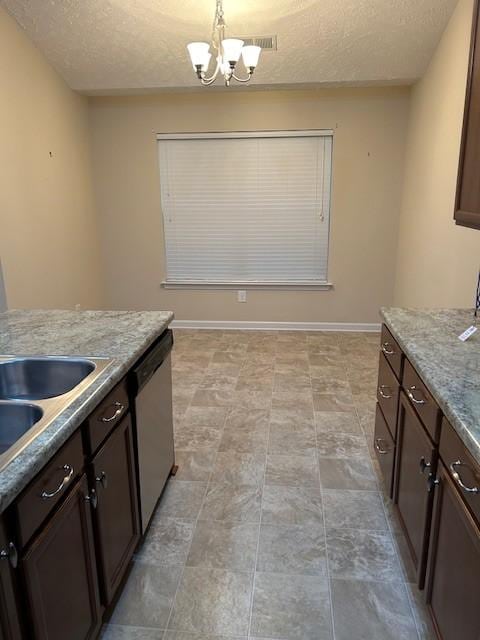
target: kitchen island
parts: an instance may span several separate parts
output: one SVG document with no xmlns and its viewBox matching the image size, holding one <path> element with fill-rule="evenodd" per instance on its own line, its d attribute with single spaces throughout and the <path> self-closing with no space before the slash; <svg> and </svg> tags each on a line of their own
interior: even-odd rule
<svg viewBox="0 0 480 640">
<path fill-rule="evenodd" d="M 161 342 L 166 342 L 167 328 L 173 317 L 172 312 L 94 311 L 10 311 L 0 314 L 0 355 L 30 358 L 50 356 L 92 359 L 90 364 L 104 360 L 89 384 L 82 386 L 61 411 L 0 470 L 0 638 L 11 640 L 30 638 L 97 638 L 103 618 L 121 589 L 133 553 L 141 537 L 141 522 L 135 403 L 127 376 L 146 354 L 152 354 Z M 166 407 L 170 416 L 164 416 L 166 429 L 171 430 L 171 386 L 167 385 Z M 164 378 L 170 380 L 170 361 L 167 353 Z M 12 402 L 26 404 L 23 398 Z M 1 402 L 13 404 L 6 397 Z"/>
<path fill-rule="evenodd" d="M 5 468 L 0 473 L 0 513 L 5 509 L 77 428 L 93 409 L 122 378 L 132 366 L 169 325 L 173 318 L 173 312 L 153 311 L 142 312 L 128 311 L 80 311 L 58 310 L 34 311 L 12 310 L 0 314 L 0 354 L 20 356 L 72 356 L 112 358 L 113 362 L 61 415 Z"/>
<path fill-rule="evenodd" d="M 469 310 L 448 309 L 428 310 L 388 308 L 382 310 L 384 325 L 382 330 L 374 445 L 387 494 L 392 498 L 401 526 L 405 534 L 416 573 L 417 586 L 423 593 L 437 633 L 442 640 L 476 640 L 480 632 L 478 577 L 480 573 L 480 336 L 477 331 L 464 343 L 458 338 L 473 322 L 473 312 Z"/>
</svg>

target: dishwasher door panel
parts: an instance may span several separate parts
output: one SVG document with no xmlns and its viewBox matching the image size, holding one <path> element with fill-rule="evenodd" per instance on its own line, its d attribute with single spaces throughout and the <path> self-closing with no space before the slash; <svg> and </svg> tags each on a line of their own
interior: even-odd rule
<svg viewBox="0 0 480 640">
<path fill-rule="evenodd" d="M 174 451 L 172 405 L 171 356 L 169 355 L 151 378 L 139 392 L 135 400 L 139 467 L 142 526 L 142 533 L 146 529 L 161 493 L 166 483 L 174 463 Z"/>
</svg>

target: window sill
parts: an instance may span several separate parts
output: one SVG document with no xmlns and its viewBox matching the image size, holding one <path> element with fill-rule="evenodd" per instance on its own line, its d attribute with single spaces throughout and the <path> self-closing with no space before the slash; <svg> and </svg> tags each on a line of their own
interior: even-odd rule
<svg viewBox="0 0 480 640">
<path fill-rule="evenodd" d="M 298 291 L 321 290 L 330 290 L 334 288 L 333 284 L 329 282 L 313 282 L 309 281 L 287 282 L 217 282 L 179 281 L 163 281 L 161 284 L 162 288 L 169 289 L 202 290 L 236 290 L 240 289 L 251 290 L 293 290 Z"/>
</svg>

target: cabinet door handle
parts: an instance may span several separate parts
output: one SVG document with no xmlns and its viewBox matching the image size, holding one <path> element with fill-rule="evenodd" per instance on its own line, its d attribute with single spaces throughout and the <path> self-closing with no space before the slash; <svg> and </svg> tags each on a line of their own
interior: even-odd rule
<svg viewBox="0 0 480 640">
<path fill-rule="evenodd" d="M 112 406 L 116 408 L 113 414 L 109 417 L 101 417 L 101 422 L 106 423 L 112 422 L 113 421 L 121 415 L 125 408 L 123 404 L 119 402 L 115 402 Z"/>
<path fill-rule="evenodd" d="M 464 492 L 476 494 L 480 492 L 478 487 L 469 487 L 464 484 L 462 480 L 460 475 L 455 467 L 464 466 L 468 466 L 459 460 L 457 460 L 449 465 L 452 475 L 455 481 L 461 488 Z"/>
<path fill-rule="evenodd" d="M 0 551 L 0 560 L 8 560 L 13 569 L 17 568 L 18 564 L 18 553 L 16 548 L 13 542 L 9 542 L 7 548 Z"/>
<path fill-rule="evenodd" d="M 100 475 L 95 478 L 96 482 L 101 484 L 103 488 L 103 489 L 107 489 L 108 485 L 108 479 L 107 474 L 103 471 L 101 471 Z"/>
<path fill-rule="evenodd" d="M 422 456 L 419 463 L 421 473 L 424 474 L 426 469 L 429 468 L 431 468 L 431 462 L 426 462 L 425 458 Z"/>
<path fill-rule="evenodd" d="M 384 455 L 388 454 L 390 450 L 387 448 L 382 448 L 381 445 L 382 442 L 386 442 L 381 438 L 376 438 L 374 442 L 375 447 L 379 454 Z"/>
<path fill-rule="evenodd" d="M 60 484 L 54 491 L 50 493 L 46 491 L 42 491 L 41 496 L 42 499 L 50 499 L 54 497 L 60 493 L 71 480 L 74 474 L 74 467 L 68 464 L 65 464 L 61 469 L 67 473 L 62 480 Z"/>
<path fill-rule="evenodd" d="M 394 355 L 395 353 L 395 351 L 390 344 L 391 343 L 385 342 L 384 342 L 381 347 L 382 350 L 385 355 Z"/>
<path fill-rule="evenodd" d="M 379 388 L 379 393 L 382 398 L 387 399 L 391 399 L 393 396 L 390 394 L 384 392 L 385 389 L 391 391 L 391 387 L 390 387 L 387 385 L 380 385 Z"/>
<path fill-rule="evenodd" d="M 415 398 L 414 393 L 414 392 L 418 390 L 416 386 L 412 384 L 407 390 L 407 394 L 411 401 L 415 404 L 422 405 L 426 403 L 425 399 L 421 399 Z"/>
<path fill-rule="evenodd" d="M 95 489 L 93 489 L 89 491 L 89 492 L 85 497 L 85 501 L 91 504 L 92 508 L 96 510 L 98 503 L 98 498 Z"/>
</svg>

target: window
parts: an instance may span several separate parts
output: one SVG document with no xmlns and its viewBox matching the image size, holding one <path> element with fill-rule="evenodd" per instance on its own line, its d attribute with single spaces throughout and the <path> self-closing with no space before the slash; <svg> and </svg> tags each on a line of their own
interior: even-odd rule
<svg viewBox="0 0 480 640">
<path fill-rule="evenodd" d="M 332 132 L 318 131 L 158 135 L 161 190 L 167 269 L 166 286 L 220 286 L 245 284 L 250 286 L 328 286 L 327 279 L 332 153 Z"/>
</svg>

